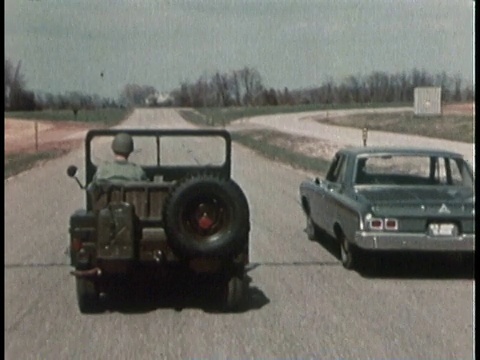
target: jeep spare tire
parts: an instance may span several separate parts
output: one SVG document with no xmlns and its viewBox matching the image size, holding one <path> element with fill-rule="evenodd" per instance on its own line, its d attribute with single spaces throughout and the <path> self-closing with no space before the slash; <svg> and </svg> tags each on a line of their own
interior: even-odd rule
<svg viewBox="0 0 480 360">
<path fill-rule="evenodd" d="M 165 202 L 163 213 L 164 227 L 168 243 L 175 255 L 183 259 L 198 257 L 230 257 L 238 255 L 244 249 L 248 242 L 248 235 L 250 228 L 248 202 L 242 190 L 233 180 L 220 178 L 210 175 L 200 175 L 191 177 L 179 182 L 172 190 Z"/>
</svg>

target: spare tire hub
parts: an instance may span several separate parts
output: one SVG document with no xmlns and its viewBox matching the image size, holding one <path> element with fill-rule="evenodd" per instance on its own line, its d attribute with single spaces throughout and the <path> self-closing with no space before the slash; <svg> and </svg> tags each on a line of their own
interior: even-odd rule
<svg viewBox="0 0 480 360">
<path fill-rule="evenodd" d="M 202 216 L 198 221 L 198 223 L 199 227 L 205 230 L 206 230 L 210 229 L 214 222 L 211 218 L 210 219 L 206 213 L 202 215 Z"/>
<path fill-rule="evenodd" d="M 168 244 L 177 257 L 188 259 L 203 257 L 210 259 L 214 258 L 227 260 L 241 253 L 248 244 L 248 233 L 250 229 L 248 201 L 240 188 L 233 180 L 206 174 L 200 174 L 185 179 L 177 184 L 165 200 L 163 211 L 164 226 Z"/>
<path fill-rule="evenodd" d="M 198 200 L 188 206 L 186 212 L 186 221 L 190 226 L 191 231 L 197 236 L 206 237 L 212 236 L 222 229 L 224 222 L 224 209 L 216 199 L 212 199 L 211 201 L 203 201 L 197 202 Z M 205 240 L 212 241 L 212 238 L 208 239 L 202 239 Z M 188 208 L 191 209 L 189 212 Z"/>
</svg>

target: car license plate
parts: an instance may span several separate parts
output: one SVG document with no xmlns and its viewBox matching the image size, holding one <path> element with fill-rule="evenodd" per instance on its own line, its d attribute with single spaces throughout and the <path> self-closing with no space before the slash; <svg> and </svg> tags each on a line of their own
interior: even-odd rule
<svg viewBox="0 0 480 360">
<path fill-rule="evenodd" d="M 433 223 L 429 225 L 429 231 L 431 235 L 436 236 L 453 236 L 457 235 L 457 228 L 455 224 L 445 223 Z"/>
</svg>

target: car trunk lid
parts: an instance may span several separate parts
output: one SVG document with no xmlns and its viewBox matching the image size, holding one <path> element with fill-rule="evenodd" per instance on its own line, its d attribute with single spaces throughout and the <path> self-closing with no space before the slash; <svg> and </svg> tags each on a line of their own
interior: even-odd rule
<svg viewBox="0 0 480 360">
<path fill-rule="evenodd" d="M 457 187 L 438 186 L 434 187 L 386 187 L 371 189 L 363 189 L 358 191 L 357 194 L 365 199 L 372 206 L 372 210 L 377 214 L 381 213 L 390 216 L 413 215 L 433 215 L 444 216 L 472 214 L 474 206 L 473 190 L 465 187 Z"/>
</svg>

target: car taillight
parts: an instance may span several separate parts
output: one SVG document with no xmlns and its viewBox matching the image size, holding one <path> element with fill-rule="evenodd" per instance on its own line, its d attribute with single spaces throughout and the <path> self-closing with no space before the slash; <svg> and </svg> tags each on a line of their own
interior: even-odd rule
<svg viewBox="0 0 480 360">
<path fill-rule="evenodd" d="M 398 230 L 398 221 L 395 219 L 387 219 L 389 218 L 385 219 L 385 229 L 388 230 Z"/>
<path fill-rule="evenodd" d="M 373 218 L 369 220 L 369 225 L 370 229 L 377 230 L 382 230 L 383 228 L 383 219 Z"/>
</svg>

